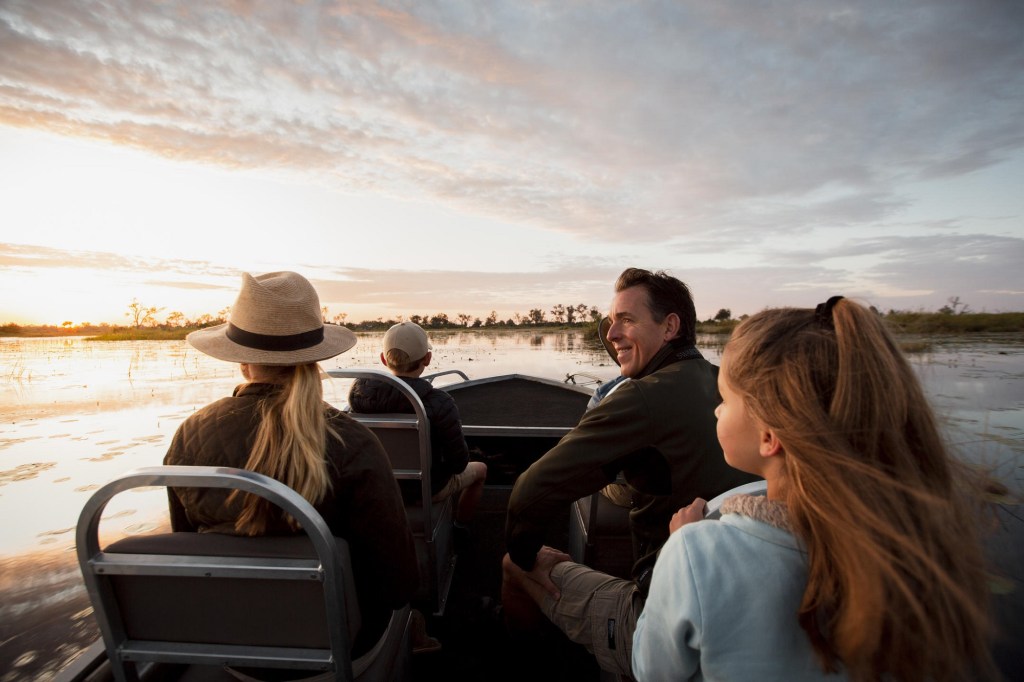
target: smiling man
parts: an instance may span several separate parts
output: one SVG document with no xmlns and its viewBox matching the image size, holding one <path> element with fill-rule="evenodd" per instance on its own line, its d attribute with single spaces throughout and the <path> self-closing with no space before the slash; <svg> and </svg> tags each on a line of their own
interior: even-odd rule
<svg viewBox="0 0 1024 682">
<path fill-rule="evenodd" d="M 684 282 L 665 274 L 630 267 L 618 278 L 603 341 L 627 379 L 586 413 L 575 428 L 517 479 L 509 505 L 506 532 L 508 552 L 504 560 L 503 600 L 509 628 L 529 627 L 538 609 L 571 638 L 593 653 L 604 670 L 629 675 L 633 628 L 642 609 L 656 556 L 669 534 L 668 525 L 673 513 L 698 497 L 708 499 L 754 478 L 727 466 L 716 437 L 717 367 L 705 360 L 695 346 L 696 315 L 692 298 Z M 553 520 L 563 518 L 572 501 L 608 487 L 621 472 L 626 482 L 612 499 L 629 508 L 634 550 L 632 580 L 621 580 L 572 562 L 566 554 L 543 545 Z"/>
</svg>

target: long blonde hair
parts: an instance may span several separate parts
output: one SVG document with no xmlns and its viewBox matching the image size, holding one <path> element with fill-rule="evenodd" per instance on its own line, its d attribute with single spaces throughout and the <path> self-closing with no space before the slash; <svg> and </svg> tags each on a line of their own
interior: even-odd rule
<svg viewBox="0 0 1024 682">
<path fill-rule="evenodd" d="M 330 489 L 325 450 L 328 433 L 338 437 L 326 420 L 320 369 L 316 363 L 291 366 L 259 366 L 260 377 L 280 384 L 283 389 L 264 398 L 259 404 L 260 422 L 245 468 L 274 478 L 292 488 L 312 504 L 320 502 Z M 246 535 L 260 535 L 266 533 L 272 521 L 282 515 L 276 506 L 260 497 L 245 493 L 243 499 L 242 510 L 235 523 L 236 532 Z M 293 518 L 284 514 L 285 522 L 294 530 L 299 527 Z M 241 492 L 236 490 L 229 496 L 229 501 Z"/>
<path fill-rule="evenodd" d="M 825 316 L 808 309 L 773 309 L 756 314 L 739 325 L 728 344 L 728 383 L 743 399 L 752 416 L 775 432 L 784 450 L 780 498 L 786 504 L 793 528 L 808 549 L 808 581 L 797 616 L 827 672 L 843 668 L 855 680 L 875 680 L 887 674 L 898 680 L 951 680 L 979 674 L 994 676 L 989 646 L 988 590 L 978 535 L 976 507 L 967 503 L 971 474 L 948 454 L 933 414 L 913 370 L 876 313 L 843 298 Z"/>
</svg>

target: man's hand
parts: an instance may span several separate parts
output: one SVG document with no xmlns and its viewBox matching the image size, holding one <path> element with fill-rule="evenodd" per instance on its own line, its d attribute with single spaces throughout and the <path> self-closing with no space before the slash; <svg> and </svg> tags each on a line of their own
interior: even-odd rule
<svg viewBox="0 0 1024 682">
<path fill-rule="evenodd" d="M 702 520 L 706 511 L 706 501 L 698 496 L 690 505 L 680 508 L 672 517 L 669 524 L 670 535 L 687 524 Z"/>
<path fill-rule="evenodd" d="M 537 555 L 533 569 L 523 575 L 539 585 L 555 599 L 560 599 L 560 592 L 550 578 L 551 571 L 556 564 L 572 560 L 566 553 L 548 546 L 543 546 Z"/>
</svg>

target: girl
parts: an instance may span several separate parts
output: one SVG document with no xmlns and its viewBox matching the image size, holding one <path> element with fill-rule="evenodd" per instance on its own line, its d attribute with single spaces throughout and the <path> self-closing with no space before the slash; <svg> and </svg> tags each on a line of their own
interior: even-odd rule
<svg viewBox="0 0 1024 682">
<path fill-rule="evenodd" d="M 839 296 L 815 309 L 774 309 L 755 314 L 736 329 L 724 352 L 719 378 L 718 437 L 729 465 L 766 478 L 767 497 L 735 496 L 723 503 L 721 522 L 702 522 L 703 499 L 676 513 L 654 571 L 651 590 L 634 636 L 633 669 L 639 680 L 686 679 L 746 680 L 751 679 L 955 680 L 994 675 L 988 646 L 987 585 L 976 528 L 978 519 L 965 488 L 972 476 L 947 453 L 928 403 L 909 364 L 875 313 Z"/>
</svg>

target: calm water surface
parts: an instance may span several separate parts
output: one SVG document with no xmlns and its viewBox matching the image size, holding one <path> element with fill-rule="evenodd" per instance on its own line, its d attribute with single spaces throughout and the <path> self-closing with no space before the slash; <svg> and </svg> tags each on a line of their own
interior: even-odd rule
<svg viewBox="0 0 1024 682">
<path fill-rule="evenodd" d="M 91 492 L 118 473 L 136 467 L 160 464 L 177 425 L 196 409 L 227 394 L 241 381 L 237 366 L 204 356 L 182 342 L 94 342 L 79 338 L 0 340 L 0 669 L 0 682 L 49 678 L 97 635 L 74 556 L 74 528 L 80 509 Z M 1020 492 L 1024 485 L 1024 340 L 1020 335 L 995 335 L 965 339 L 931 339 L 931 350 L 911 357 L 938 412 L 944 417 L 951 439 Z M 459 369 L 474 378 L 517 372 L 561 380 L 571 373 L 586 373 L 604 380 L 617 376 L 618 370 L 599 345 L 588 344 L 578 332 L 433 333 L 434 357 L 431 372 Z M 109 537 L 147 532 L 167 525 L 165 492 L 161 489 L 127 493 L 114 498 L 106 510 L 102 532 Z M 362 334 L 354 350 L 322 364 L 326 367 L 379 367 L 380 334 Z M 342 407 L 349 382 L 332 380 L 324 385 L 327 400 Z M 711 336 L 698 342 L 706 357 L 718 363 L 721 339 Z"/>
</svg>

